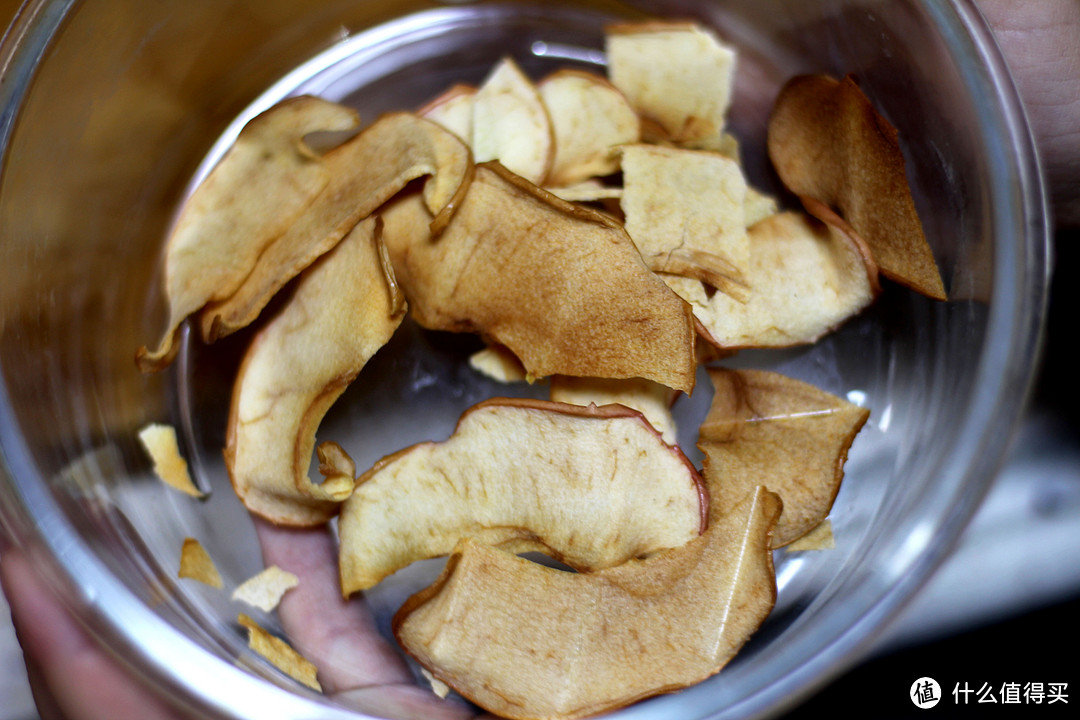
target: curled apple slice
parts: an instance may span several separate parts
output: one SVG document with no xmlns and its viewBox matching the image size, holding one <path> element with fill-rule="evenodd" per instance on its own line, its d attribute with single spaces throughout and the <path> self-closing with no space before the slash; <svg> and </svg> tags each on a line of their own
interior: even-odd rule
<svg viewBox="0 0 1080 720">
<path fill-rule="evenodd" d="M 719 292 L 708 298 L 699 282 L 687 278 L 665 276 L 665 281 L 692 305 L 702 333 L 708 341 L 722 348 L 783 347 L 814 342 L 871 303 L 877 293 L 876 268 L 858 239 L 833 226 L 821 224 L 803 213 L 783 212 L 766 218 L 749 229 L 750 259 L 744 270 L 744 279 L 751 289 L 744 303 Z"/>
<path fill-rule="evenodd" d="M 709 372 L 716 391 L 708 414 L 700 429 L 699 447 L 705 455 L 704 473 L 714 494 L 712 500 L 719 512 L 738 503 L 761 483 L 781 497 L 784 506 L 772 538 L 772 548 L 782 547 L 810 533 L 826 519 L 840 486 L 849 448 L 869 416 L 869 411 L 803 382 L 769 371 L 713 369 Z"/>
<path fill-rule="evenodd" d="M 670 141 L 681 142 L 701 140 L 718 136 L 722 131 L 731 98 L 736 56 L 733 50 L 720 42 L 713 33 L 695 24 L 649 22 L 640 24 L 623 24 L 610 27 L 605 38 L 609 78 L 642 116 L 658 123 Z"/>
<path fill-rule="evenodd" d="M 556 374 L 616 378 L 643 377 L 689 393 L 695 379 L 694 330 L 691 309 L 651 273 L 620 224 L 599 213 L 567 203 L 510 173 L 498 163 L 484 163 L 475 167 L 475 176 L 461 204 L 435 240 L 428 228 L 432 219 L 414 198 L 384 211 L 386 244 L 415 320 L 427 329 L 481 333 L 489 343 L 503 345 L 516 355 L 534 379 Z"/>
<path fill-rule="evenodd" d="M 476 88 L 467 85 L 459 84 L 453 86 L 448 90 L 417 111 L 418 115 L 435 122 L 456 135 L 466 143 L 471 143 L 473 123 L 473 110 Z"/>
<path fill-rule="evenodd" d="M 780 90 L 768 124 L 768 153 L 782 181 L 795 195 L 813 200 L 837 213 L 866 241 L 883 275 L 940 301 L 946 299 L 941 277 L 914 206 L 896 129 L 878 113 L 850 76 L 840 80 L 821 75 L 795 77 Z"/>
<path fill-rule="evenodd" d="M 592 73 L 575 70 L 561 70 L 543 79 L 539 84 L 539 92 L 551 118 L 554 135 L 554 159 L 545 184 L 553 186 L 573 185 L 593 177 L 611 174 L 618 170 L 619 165 L 616 146 L 639 141 L 641 132 L 639 118 L 622 93 L 606 80 Z"/>
<path fill-rule="evenodd" d="M 553 376 L 550 381 L 549 397 L 552 401 L 582 406 L 618 404 L 639 411 L 660 434 L 667 444 L 676 444 L 676 426 L 670 409 L 677 396 L 676 392 L 661 384 L 639 378 L 621 379 L 591 378 L 579 378 L 564 376 Z"/>
<path fill-rule="evenodd" d="M 169 324 L 156 351 L 140 348 L 135 358 L 142 372 L 158 371 L 173 360 L 177 330 L 184 319 L 212 301 L 230 296 L 254 267 L 260 254 L 275 238 L 281 235 L 327 185 L 331 176 L 323 160 L 304 143 L 304 136 L 320 131 L 345 131 L 357 127 L 360 121 L 355 111 L 314 97 L 304 96 L 286 100 L 252 119 L 239 134 L 229 151 L 187 200 L 168 241 L 165 262 L 165 287 L 169 305 Z"/>
<path fill-rule="evenodd" d="M 344 504 L 339 518 L 341 587 L 346 595 L 369 587 L 413 561 L 449 554 L 464 536 L 517 551 L 541 550 L 578 569 L 598 569 L 687 542 L 702 532 L 709 503 L 698 474 L 679 449 L 667 445 L 639 413 L 621 406 L 583 407 L 551 402 L 496 398 L 474 406 L 462 416 L 453 435 L 444 442 L 415 445 L 381 460 L 358 480 L 356 490 Z"/>
<path fill-rule="evenodd" d="M 554 154 L 554 140 L 550 118 L 537 88 L 512 59 L 506 57 L 492 71 L 473 97 L 472 131 L 471 144 L 477 162 L 498 160 L 508 169 L 533 183 L 539 183 L 548 175 Z"/>
<path fill-rule="evenodd" d="M 574 574 L 551 569 L 469 539 L 463 541 L 434 585 L 409 598 L 395 616 L 392 629 L 402 646 L 438 679 L 487 710 L 510 719 L 568 720 L 595 714 L 699 682 L 720 670 L 753 634 L 772 609 L 777 593 L 768 537 L 781 507 L 776 495 L 761 489 L 725 514 L 712 513 L 709 530 L 686 545 L 594 573 Z"/>
<path fill-rule="evenodd" d="M 228 425 L 225 458 L 234 489 L 249 510 L 281 525 L 308 526 L 323 523 L 335 514 L 339 505 L 352 491 L 354 479 L 351 461 L 338 446 L 327 445 L 319 455 L 326 480 L 316 484 L 308 476 L 316 430 L 324 414 L 379 348 L 386 343 L 403 318 L 378 250 L 380 239 L 377 217 L 359 223 L 340 244 L 305 272 L 285 306 L 259 331 L 245 355 L 234 388 Z"/>
<path fill-rule="evenodd" d="M 204 340 L 213 341 L 249 324 L 279 289 L 320 256 L 336 245 L 355 225 L 404 188 L 410 181 L 423 176 L 430 176 L 424 187 L 424 202 L 433 214 L 453 206 L 454 197 L 466 187 L 473 167 L 469 150 L 456 136 L 431 121 L 406 113 L 394 113 L 382 117 L 354 138 L 326 154 L 323 159 L 330 174 L 330 184 L 284 233 L 268 246 L 243 284 L 228 298 L 208 305 L 199 316 Z"/>
</svg>

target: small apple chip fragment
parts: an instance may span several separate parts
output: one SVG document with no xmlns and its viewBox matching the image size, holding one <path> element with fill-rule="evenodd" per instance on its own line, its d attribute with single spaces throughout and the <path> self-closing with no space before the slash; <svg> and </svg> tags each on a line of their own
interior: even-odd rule
<svg viewBox="0 0 1080 720">
<path fill-rule="evenodd" d="M 250 616 L 240 613 L 237 622 L 248 630 L 249 642 L 251 649 L 266 659 L 281 671 L 315 691 L 322 692 L 322 688 L 317 678 L 317 667 L 301 655 L 287 643 L 271 634 L 260 626 Z"/>
<path fill-rule="evenodd" d="M 778 96 L 768 123 L 768 153 L 783 183 L 804 201 L 808 198 L 840 215 L 866 243 L 882 274 L 932 298 L 942 300 L 947 299 L 939 271 L 924 234 L 908 184 L 897 130 L 880 114 L 850 76 L 840 81 L 824 75 L 796 76 L 785 85 Z"/>
<path fill-rule="evenodd" d="M 231 600 L 243 602 L 266 612 L 271 612 L 277 607 L 285 593 L 299 584 L 299 578 L 294 574 L 284 570 L 275 565 L 271 565 L 236 587 L 231 596 Z"/>
<path fill-rule="evenodd" d="M 408 599 L 394 617 L 393 630 L 401 645 L 437 678 L 482 707 L 500 716 L 516 719 L 572 720 L 621 707 L 644 698 L 692 685 L 718 672 L 738 651 L 771 612 L 777 592 L 768 537 L 780 511 L 779 498 L 761 488 L 725 514 L 711 513 L 709 530 L 683 546 L 592 573 L 568 573 L 546 567 L 468 538 L 458 546 L 437 582 Z"/>
<path fill-rule="evenodd" d="M 138 434 L 141 443 L 153 462 L 153 469 L 158 478 L 171 487 L 195 498 L 202 498 L 206 495 L 196 487 L 191 478 L 186 461 L 180 453 L 175 428 L 170 425 L 152 423 L 141 429 Z"/>
<path fill-rule="evenodd" d="M 464 535 L 518 551 L 535 550 L 548 553 L 576 569 L 595 570 L 688 542 L 703 530 L 708 502 L 700 476 L 679 449 L 667 445 L 639 412 L 617 405 L 583 407 L 535 400 L 495 398 L 472 407 L 462 416 L 453 435 L 445 442 L 416 445 L 384 458 L 358 480 L 357 489 L 343 505 L 339 520 L 341 585 L 345 595 L 368 588 L 409 563 L 450 553 Z"/>
<path fill-rule="evenodd" d="M 713 505 L 722 509 L 738 503 L 761 483 L 781 497 L 784 507 L 772 539 L 772 548 L 782 547 L 810 533 L 827 518 L 841 483 L 848 450 L 869 416 L 869 411 L 803 382 L 771 371 L 710 369 L 715 392 L 710 410 L 700 429 L 699 447 L 705 455 L 704 472 L 710 484 Z"/>
<path fill-rule="evenodd" d="M 181 551 L 180 564 L 178 575 L 181 578 L 193 579 L 215 588 L 223 588 L 223 581 L 209 554 L 197 539 L 189 537 L 184 539 Z"/>
</svg>

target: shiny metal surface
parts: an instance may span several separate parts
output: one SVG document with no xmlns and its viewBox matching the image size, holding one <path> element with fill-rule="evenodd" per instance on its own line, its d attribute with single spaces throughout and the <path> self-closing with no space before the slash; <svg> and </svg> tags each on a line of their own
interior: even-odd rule
<svg viewBox="0 0 1080 720">
<path fill-rule="evenodd" d="M 7 535 L 34 554 L 51 583 L 105 643 L 152 684 L 187 708 L 224 717 L 345 717 L 348 712 L 295 687 L 246 650 L 227 600 L 179 583 L 172 574 L 181 538 L 195 533 L 209 546 L 228 582 L 241 580 L 259 567 L 258 547 L 220 466 L 223 413 L 243 336 L 214 349 L 190 344 L 175 371 L 147 378 L 135 373 L 131 353 L 161 325 L 158 263 L 163 235 L 192 177 L 235 118 L 281 96 L 309 87 L 358 105 L 367 120 L 392 107 L 410 107 L 457 79 L 475 80 L 506 51 L 535 73 L 565 62 L 550 47 L 596 48 L 603 22 L 646 12 L 702 18 L 743 49 L 744 70 L 732 122 L 746 149 L 748 173 L 759 185 L 775 187 L 760 150 L 766 111 L 779 84 L 792 72 L 852 72 L 901 133 L 921 215 L 953 301 L 938 305 L 893 288 L 867 313 L 812 349 L 743 354 L 736 362 L 781 370 L 868 404 L 873 419 L 851 452 L 847 479 L 833 513 L 837 551 L 777 557 L 781 594 L 775 615 L 731 668 L 694 688 L 629 708 L 625 717 L 749 717 L 777 711 L 857 659 L 947 553 L 993 478 L 1017 419 L 1034 368 L 1048 267 L 1045 199 L 1028 128 L 993 41 L 970 4 L 833 1 L 811 4 L 746 2 L 527 3 L 247 2 L 101 0 L 96 2 L 32 2 L 4 44 L 0 126 L 4 162 L 0 193 L 0 438 L 5 481 L 0 485 L 0 519 Z M 414 440 L 444 436 L 461 410 L 494 389 L 462 369 L 463 347 L 436 343 L 415 332 L 395 341 L 397 355 L 369 368 L 324 427 L 352 440 L 359 467 Z M 153 480 L 133 433 L 151 419 L 178 424 L 199 481 L 215 489 L 213 502 L 200 507 L 172 496 Z M 709 398 L 704 389 L 679 407 L 688 451 Z M 388 587 L 371 601 L 387 610 L 405 588 Z M 416 9 L 428 14 L 381 24 Z"/>
</svg>

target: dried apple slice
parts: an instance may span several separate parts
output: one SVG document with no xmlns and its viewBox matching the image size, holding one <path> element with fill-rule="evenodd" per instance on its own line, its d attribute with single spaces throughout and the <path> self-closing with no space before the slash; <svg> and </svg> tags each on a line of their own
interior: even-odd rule
<svg viewBox="0 0 1080 720">
<path fill-rule="evenodd" d="M 283 640 L 269 633 L 248 615 L 241 613 L 238 617 L 238 623 L 248 630 L 249 647 L 267 660 L 281 671 L 315 691 L 322 692 L 322 688 L 317 679 L 318 668 Z"/>
<path fill-rule="evenodd" d="M 169 305 L 169 323 L 156 351 L 140 348 L 135 358 L 142 372 L 156 371 L 171 363 L 176 350 L 176 335 L 183 320 L 212 301 L 223 299 L 232 294 L 254 267 L 261 252 L 277 237 L 281 235 L 327 185 L 331 176 L 322 159 L 304 143 L 304 136 L 320 131 L 345 131 L 357 127 L 360 121 L 355 111 L 314 97 L 304 96 L 283 101 L 250 121 L 239 134 L 232 147 L 186 202 L 167 243 L 165 266 L 165 287 Z"/>
<path fill-rule="evenodd" d="M 869 411 L 803 382 L 772 372 L 756 370 L 711 369 L 709 373 L 716 390 L 712 404 L 700 431 L 699 447 L 705 455 L 704 471 L 714 495 L 712 501 L 719 511 L 738 503 L 761 483 L 781 497 L 784 508 L 772 537 L 772 548 L 782 547 L 810 533 L 824 521 L 839 489 L 849 448 L 869 416 Z"/>
<path fill-rule="evenodd" d="M 186 461 L 180 453 L 175 428 L 170 425 L 152 423 L 141 429 L 138 434 L 139 440 L 152 460 L 154 473 L 164 482 L 171 487 L 195 498 L 205 497 L 204 493 L 197 488 L 191 478 Z"/>
<path fill-rule="evenodd" d="M 197 539 L 189 537 L 184 539 L 181 550 L 180 565 L 177 577 L 193 579 L 212 587 L 223 588 L 223 581 L 211 557 L 204 547 Z"/>
<path fill-rule="evenodd" d="M 433 121 L 456 135 L 466 143 L 471 143 L 473 124 L 473 110 L 476 88 L 461 84 L 455 85 L 419 110 L 417 115 Z"/>
<path fill-rule="evenodd" d="M 750 251 L 746 228 L 745 206 L 747 187 L 739 164 L 717 153 L 646 145 L 630 145 L 622 148 L 624 188 L 621 206 L 626 216 L 626 230 L 654 271 L 695 277 L 741 300 L 748 297 L 742 270 L 749 264 Z"/>
<path fill-rule="evenodd" d="M 464 696 L 499 716 L 518 719 L 570 720 L 617 708 L 647 697 L 692 685 L 719 671 L 759 627 L 774 606 L 776 587 L 768 536 L 781 508 L 777 496 L 761 489 L 726 514 L 712 514 L 708 531 L 686 545 L 594 573 L 574 574 L 548 568 L 469 539 L 463 541 L 436 583 L 407 600 L 394 618 L 393 630 L 401 645 L 431 673 Z"/>
<path fill-rule="evenodd" d="M 528 381 L 528 374 L 515 355 L 504 347 L 494 346 L 489 346 L 469 356 L 469 364 L 473 369 L 489 378 L 505 384 L 517 382 Z"/>
<path fill-rule="evenodd" d="M 706 139 L 721 134 L 731 98 L 736 56 L 733 50 L 720 42 L 712 32 L 692 23 L 649 22 L 640 24 L 621 24 L 608 28 L 606 42 L 609 78 L 639 113 L 659 124 L 670 140 L 678 143 Z"/>
<path fill-rule="evenodd" d="M 261 256 L 254 269 L 237 291 L 225 300 L 209 304 L 200 314 L 200 326 L 205 340 L 213 341 L 249 324 L 278 290 L 316 259 L 333 247 L 359 222 L 400 191 L 410 180 L 431 175 L 424 187 L 424 200 L 431 213 L 438 213 L 452 204 L 456 195 L 466 187 L 473 166 L 468 148 L 455 136 L 435 123 L 407 113 L 395 113 L 384 116 L 351 140 L 326 154 L 323 158 L 331 177 L 330 185 Z"/>
<path fill-rule="evenodd" d="M 679 449 L 666 444 L 639 412 L 620 406 L 585 407 L 534 400 L 495 398 L 468 409 L 451 437 L 443 442 L 416 445 L 384 458 L 358 480 L 356 490 L 343 506 L 339 517 L 341 588 L 346 595 L 368 588 L 413 561 L 449 554 L 463 536 L 520 551 L 539 549 L 578 569 L 598 569 L 690 541 L 703 530 L 709 501 L 696 471 Z"/>
<path fill-rule="evenodd" d="M 538 88 L 551 120 L 555 144 L 553 164 L 544 184 L 552 186 L 572 185 L 593 177 L 611 174 L 618 170 L 619 163 L 615 148 L 620 145 L 638 142 L 641 131 L 639 118 L 622 93 L 606 80 L 592 73 L 575 70 L 561 70 L 540 81 Z"/>
<path fill-rule="evenodd" d="M 938 300 L 947 299 L 939 271 L 925 236 L 912 199 L 896 129 L 878 113 L 850 76 L 838 81 L 823 75 L 794 77 L 780 90 L 768 126 L 768 152 L 783 183 L 800 198 L 815 200 L 836 212 L 866 241 L 883 275 Z"/>
<path fill-rule="evenodd" d="M 299 578 L 293 573 L 283 570 L 275 565 L 271 565 L 237 586 L 230 597 L 234 601 L 239 601 L 260 609 L 266 612 L 271 612 L 277 607 L 285 593 L 299 585 Z"/>
<path fill-rule="evenodd" d="M 661 384 L 638 378 L 625 379 L 579 378 L 564 376 L 553 376 L 550 380 L 549 396 L 552 401 L 582 406 L 602 406 L 615 404 L 624 406 L 640 412 L 645 418 L 661 435 L 667 444 L 676 444 L 676 426 L 670 409 L 678 394 Z"/>
<path fill-rule="evenodd" d="M 473 99 L 472 134 L 471 143 L 476 162 L 499 160 L 507 169 L 537 185 L 548 175 L 554 154 L 554 140 L 550 118 L 537 88 L 512 59 L 506 57 L 496 67 L 480 87 Z"/>
<path fill-rule="evenodd" d="M 619 200 L 623 194 L 623 189 L 619 187 L 607 186 L 593 178 L 570 185 L 557 187 L 544 187 L 545 190 L 568 202 L 592 202 L 606 200 Z"/>
<path fill-rule="evenodd" d="M 402 320 L 379 251 L 378 219 L 373 217 L 357 225 L 341 243 L 304 274 L 288 303 L 257 334 L 244 357 L 234 388 L 228 425 L 225 461 L 235 490 L 249 510 L 281 525 L 309 526 L 323 523 L 336 513 L 339 503 L 352 492 L 354 479 L 347 458 L 330 446 L 320 456 L 330 475 L 321 483 L 312 482 L 308 476 L 316 430 L 324 414 L 368 361 L 388 340 Z"/>
<path fill-rule="evenodd" d="M 722 293 L 708 297 L 698 281 L 666 276 L 665 281 L 692 305 L 705 339 L 721 348 L 783 347 L 814 342 L 871 303 L 877 292 L 876 269 L 858 241 L 838 228 L 821 224 L 803 213 L 783 212 L 769 217 L 749 229 L 750 259 L 743 276 L 752 290 L 744 303 Z"/>
<path fill-rule="evenodd" d="M 620 224 L 596 212 L 564 202 L 508 172 L 495 162 L 478 165 L 466 196 L 440 235 L 433 241 L 428 227 L 432 219 L 414 198 L 384 211 L 386 241 L 398 279 L 409 300 L 414 320 L 428 329 L 480 333 L 491 343 L 508 347 L 535 379 L 555 374 L 615 378 L 644 377 L 685 392 L 692 390 L 696 368 L 691 309 L 650 272 Z"/>
</svg>

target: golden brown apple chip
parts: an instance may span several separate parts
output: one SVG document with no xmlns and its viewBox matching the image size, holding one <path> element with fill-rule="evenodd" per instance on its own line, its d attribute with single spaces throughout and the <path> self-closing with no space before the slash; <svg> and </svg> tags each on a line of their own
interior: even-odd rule
<svg viewBox="0 0 1080 720">
<path fill-rule="evenodd" d="M 689 393 L 693 386 L 695 371 L 693 319 L 691 309 L 650 272 L 620 224 L 600 214 L 562 201 L 506 171 L 497 162 L 478 165 L 468 192 L 441 235 L 433 240 L 427 226 L 432 221 L 414 199 L 383 212 L 386 240 L 398 279 L 408 297 L 414 320 L 428 329 L 480 333 L 491 343 L 503 345 L 517 356 L 534 379 L 556 374 L 616 378 L 643 377 Z"/>
<path fill-rule="evenodd" d="M 169 324 L 156 351 L 140 348 L 135 359 L 143 373 L 158 370 L 172 362 L 178 328 L 182 321 L 211 301 L 224 299 L 233 293 L 251 271 L 262 251 L 294 222 L 327 185 L 331 176 L 322 159 L 304 144 L 304 136 L 320 131 L 343 131 L 358 127 L 359 119 L 355 111 L 314 97 L 303 96 L 283 101 L 250 121 L 241 131 L 233 146 L 187 201 L 166 245 L 165 286 L 169 307 Z"/>
<path fill-rule="evenodd" d="M 821 224 L 802 213 L 784 212 L 769 217 L 749 229 L 750 259 L 743 275 L 751 291 L 743 303 L 720 292 L 708 297 L 700 283 L 684 278 L 665 276 L 665 281 L 692 305 L 706 339 L 722 348 L 783 347 L 814 342 L 871 303 L 876 293 L 876 268 L 869 266 L 857 242 L 837 228 Z"/>
<path fill-rule="evenodd" d="M 489 346 L 469 356 L 469 364 L 474 370 L 492 379 L 502 383 L 509 383 L 527 381 L 529 376 L 515 355 L 504 347 L 494 346 Z"/>
<path fill-rule="evenodd" d="M 821 524 L 830 511 L 843 476 L 843 467 L 851 444 L 870 412 L 803 382 L 769 371 L 714 369 L 709 370 L 716 392 L 709 412 L 700 430 L 699 447 L 705 455 L 704 471 L 714 494 L 712 501 L 718 510 L 735 505 L 762 483 L 782 498 L 783 510 L 772 539 L 774 549 L 802 537 Z"/>
<path fill-rule="evenodd" d="M 614 404 L 622 405 L 642 413 L 646 420 L 659 432 L 666 443 L 673 444 L 677 443 L 675 422 L 672 416 L 671 408 L 678 394 L 664 385 L 639 378 L 621 379 L 591 378 L 579 378 L 564 376 L 553 376 L 550 380 L 550 399 L 555 402 L 584 406 L 594 405 L 599 406 Z"/>
<path fill-rule="evenodd" d="M 206 495 L 195 486 L 190 476 L 187 463 L 180 453 L 175 430 L 172 426 L 163 424 L 149 424 L 139 431 L 138 436 L 141 443 L 153 462 L 153 470 L 160 479 L 170 486 L 193 497 L 201 498 Z"/>
<path fill-rule="evenodd" d="M 835 549 L 835 539 L 830 520 L 827 518 L 805 535 L 786 546 L 787 552 L 800 551 L 814 551 Z"/>
<path fill-rule="evenodd" d="M 512 59 L 504 57 L 480 87 L 473 100 L 472 133 L 471 145 L 477 162 L 499 160 L 508 170 L 538 185 L 549 173 L 554 155 L 554 138 L 550 118 L 537 88 Z"/>
<path fill-rule="evenodd" d="M 464 536 L 517 551 L 540 550 L 578 569 L 598 569 L 688 542 L 703 530 L 709 502 L 697 472 L 678 448 L 667 445 L 640 413 L 622 406 L 586 407 L 535 400 L 496 398 L 470 408 L 461 418 L 453 435 L 445 442 L 416 445 L 384 458 L 358 480 L 355 492 L 343 505 L 339 519 L 341 587 L 345 595 L 372 587 L 383 578 L 417 560 L 447 555 Z"/>
<path fill-rule="evenodd" d="M 654 271 L 695 277 L 740 300 L 747 298 L 743 269 L 749 264 L 750 252 L 745 219 L 746 183 L 737 162 L 716 153 L 646 145 L 630 145 L 622 148 L 624 188 L 621 206 L 626 216 L 626 230 Z"/>
<path fill-rule="evenodd" d="M 299 584 L 299 578 L 295 575 L 276 566 L 272 565 L 244 582 L 236 588 L 232 594 L 231 599 L 235 601 L 240 601 L 267 612 L 271 612 L 277 607 L 285 593 Z"/>
<path fill-rule="evenodd" d="M 467 144 L 471 143 L 473 123 L 473 111 L 474 99 L 477 91 L 475 87 L 459 84 L 454 86 L 416 112 L 419 116 L 434 121 L 460 138 Z"/>
<path fill-rule="evenodd" d="M 895 128 L 877 112 L 850 76 L 838 81 L 828 76 L 796 76 L 783 87 L 776 101 L 768 126 L 768 149 L 771 160 L 784 184 L 802 199 L 812 198 L 840 215 L 868 245 L 883 274 L 932 298 L 946 300 L 943 284 L 914 205 Z"/>
<path fill-rule="evenodd" d="M 317 428 L 324 414 L 380 347 L 386 343 L 403 318 L 395 312 L 393 298 L 377 246 L 381 240 L 376 216 L 357 225 L 343 242 L 305 272 L 287 303 L 256 335 L 244 357 L 233 392 L 225 453 L 226 465 L 236 492 L 249 510 L 278 524 L 304 526 L 321 524 L 334 515 L 340 502 L 351 493 L 354 481 L 349 460 L 339 448 L 324 446 L 320 457 L 329 476 L 319 485 L 307 477 Z"/>
<path fill-rule="evenodd" d="M 301 655 L 286 642 L 268 632 L 256 623 L 250 616 L 240 613 L 237 622 L 248 630 L 250 648 L 266 659 L 281 671 L 315 691 L 322 692 L 322 688 L 317 678 L 317 667 Z"/>
<path fill-rule="evenodd" d="M 675 142 L 695 141 L 718 136 L 722 131 L 731 98 L 736 55 L 734 51 L 720 42 L 713 33 L 695 24 L 651 22 L 640 24 L 623 24 L 607 28 L 606 47 L 609 78 L 640 114 L 659 123 L 668 138 Z"/>
<path fill-rule="evenodd" d="M 607 175 L 618 171 L 619 163 L 615 148 L 620 145 L 637 142 L 640 137 L 640 120 L 621 92 L 603 78 L 591 73 L 575 70 L 561 70 L 545 78 L 539 85 L 539 92 L 551 118 L 555 141 L 554 160 L 545 183 L 551 186 L 566 186 L 575 184 L 593 177 Z"/>
<path fill-rule="evenodd" d="M 189 537 L 184 539 L 181 551 L 179 577 L 193 579 L 215 588 L 223 588 L 223 582 L 216 567 L 208 553 L 198 540 Z"/>
<path fill-rule="evenodd" d="M 770 613 L 777 593 L 768 537 L 781 507 L 778 498 L 762 489 L 726 514 L 713 514 L 705 534 L 681 547 L 593 573 L 574 574 L 551 569 L 467 538 L 460 544 L 436 583 L 407 600 L 393 620 L 394 633 L 403 647 L 436 677 L 489 711 L 508 718 L 558 720 L 586 717 L 693 684 L 721 670 Z"/>
<path fill-rule="evenodd" d="M 431 213 L 438 213 L 452 204 L 456 194 L 467 186 L 472 167 L 469 150 L 456 136 L 432 122 L 407 113 L 396 113 L 384 116 L 351 140 L 326 154 L 323 158 L 331 179 L 329 185 L 289 228 L 268 247 L 242 285 L 227 299 L 208 305 L 201 313 L 200 324 L 204 340 L 213 341 L 249 324 L 277 291 L 320 256 L 336 245 L 355 225 L 396 194 L 411 180 L 431 175 L 424 187 L 424 200 Z"/>
</svg>

